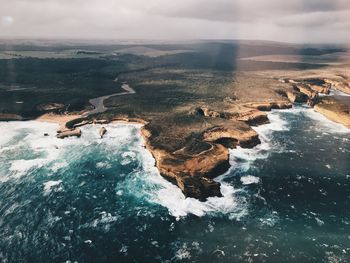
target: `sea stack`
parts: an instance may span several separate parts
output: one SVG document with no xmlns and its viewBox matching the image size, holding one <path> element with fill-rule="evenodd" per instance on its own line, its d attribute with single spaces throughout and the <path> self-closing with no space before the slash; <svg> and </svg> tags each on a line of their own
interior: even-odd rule
<svg viewBox="0 0 350 263">
<path fill-rule="evenodd" d="M 105 127 L 101 127 L 99 131 L 99 134 L 102 140 L 103 137 L 107 131 Z"/>
<path fill-rule="evenodd" d="M 69 137 L 75 136 L 76 137 L 80 137 L 81 135 L 81 130 L 79 129 L 74 129 L 70 130 L 58 131 L 57 138 L 63 139 Z"/>
</svg>

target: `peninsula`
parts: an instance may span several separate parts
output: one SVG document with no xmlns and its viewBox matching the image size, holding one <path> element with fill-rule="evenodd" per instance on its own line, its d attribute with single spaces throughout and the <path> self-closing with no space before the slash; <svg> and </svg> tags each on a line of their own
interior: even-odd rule
<svg viewBox="0 0 350 263">
<path fill-rule="evenodd" d="M 349 60 L 338 60 L 339 54 L 346 58 L 347 48 L 305 47 L 270 42 L 228 41 L 218 42 L 158 45 L 106 46 L 88 46 L 83 49 L 94 51 L 89 53 L 75 52 L 70 59 L 59 59 L 58 63 L 72 68 L 70 75 L 61 76 L 61 83 L 50 83 L 50 85 L 60 87 L 66 84 L 73 90 L 58 89 L 58 96 L 41 95 L 47 91 L 43 85 L 48 77 L 62 74 L 56 67 L 51 72 L 43 74 L 39 87 L 34 87 L 36 82 L 27 75 L 26 61 L 37 63 L 39 69 L 54 60 L 55 45 L 47 52 L 54 57 L 44 59 L 33 56 L 10 58 L 0 61 L 3 68 L 10 62 L 21 68 L 24 80 L 18 78 L 18 83 L 9 85 L 6 77 L 0 84 L 4 86 L 2 93 L 12 94 L 14 99 L 6 103 L 0 114 L 0 120 L 21 120 L 37 118 L 44 120 L 59 121 L 61 126 L 56 137 L 81 136 L 80 126 L 95 123 L 104 124 L 115 121 L 137 122 L 144 124 L 141 131 L 145 141 L 145 145 L 155 158 L 157 167 L 161 175 L 178 186 L 186 196 L 203 200 L 212 196 L 221 196 L 220 185 L 214 178 L 230 169 L 229 156 L 229 149 L 237 147 L 250 148 L 259 144 L 261 139 L 253 127 L 270 122 L 266 112 L 275 109 L 289 109 L 296 103 L 305 103 L 331 120 L 350 128 L 349 106 L 329 95 L 333 89 L 350 94 Z M 75 91 L 83 82 L 91 86 L 87 93 Z M 155 55 L 149 56 L 149 47 L 159 51 Z M 16 104 L 15 98 L 25 101 L 25 104 Z M 139 54 L 143 47 L 147 47 L 147 53 Z M 30 102 L 28 96 L 38 96 Z M 138 47 L 138 54 L 133 53 L 134 47 Z M 105 83 L 104 91 L 99 87 Z M 118 49 L 122 49 L 124 53 L 118 53 Z M 167 50 L 164 54 L 158 50 Z M 72 85 L 71 80 L 77 81 Z"/>
</svg>

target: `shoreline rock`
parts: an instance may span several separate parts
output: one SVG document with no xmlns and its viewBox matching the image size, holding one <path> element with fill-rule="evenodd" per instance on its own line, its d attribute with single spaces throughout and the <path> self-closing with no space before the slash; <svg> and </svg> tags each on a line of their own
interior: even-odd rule
<svg viewBox="0 0 350 263">
<path fill-rule="evenodd" d="M 58 131 L 57 136 L 57 138 L 63 139 L 69 137 L 80 137 L 81 135 L 81 130 L 79 129 L 71 129 L 73 130 L 68 130 Z"/>
<path fill-rule="evenodd" d="M 318 103 L 313 107 L 315 111 L 320 113 L 325 116 L 329 119 L 333 121 L 341 124 L 348 128 L 350 128 L 350 110 L 348 106 L 344 104 L 332 97 L 325 97 L 320 99 Z"/>
<path fill-rule="evenodd" d="M 262 102 L 258 102 L 246 103 L 243 105 L 250 108 L 254 108 L 261 111 L 270 111 L 273 109 L 288 109 L 292 108 L 292 103 L 289 101 L 282 100 L 280 101 Z"/>
<path fill-rule="evenodd" d="M 99 134 L 101 138 L 102 139 L 105 134 L 106 134 L 107 130 L 105 127 L 101 127 L 99 131 Z"/>
<path fill-rule="evenodd" d="M 328 79 L 325 79 L 325 82 L 331 85 L 332 86 L 333 86 L 338 90 L 347 94 L 350 94 L 350 82 L 340 81 Z"/>
<path fill-rule="evenodd" d="M 142 127 L 141 132 L 144 138 L 146 147 L 151 153 L 155 159 L 156 165 L 162 176 L 175 184 L 182 190 L 186 197 L 192 197 L 203 201 L 207 198 L 213 196 L 221 196 L 220 189 L 220 183 L 213 181 L 212 179 L 224 173 L 231 167 L 229 161 L 229 148 L 234 148 L 238 146 L 249 148 L 253 147 L 260 143 L 258 135 L 249 125 L 241 121 L 223 119 L 219 118 L 203 117 L 194 117 L 187 131 L 185 127 L 177 127 L 176 122 L 167 122 L 169 126 L 165 130 L 161 128 L 153 122 L 149 123 Z M 175 134 L 181 135 L 181 138 L 176 138 Z M 191 116 L 185 116 L 182 118 L 191 118 Z M 168 138 L 172 138 L 171 142 Z"/>
<path fill-rule="evenodd" d="M 260 143 L 259 136 L 250 126 L 269 123 L 267 115 L 264 111 L 269 111 L 273 109 L 290 109 L 294 103 L 303 103 L 308 102 L 311 106 L 315 106 L 315 110 L 332 120 L 342 123 L 350 127 L 349 111 L 338 103 L 333 101 L 328 97 L 319 99 L 318 93 L 329 93 L 329 84 L 321 87 L 317 84 L 306 84 L 302 81 L 294 82 L 288 80 L 289 85 L 274 91 L 279 95 L 274 99 L 268 98 L 264 101 L 252 102 L 241 102 L 237 100 L 217 102 L 209 104 L 200 103 L 197 108 L 168 116 L 157 115 L 144 119 L 143 115 L 130 115 L 123 113 L 116 115 L 103 115 L 102 119 L 80 116 L 70 119 L 61 127 L 62 131 L 58 133 L 57 138 L 63 138 L 74 136 L 81 137 L 81 130 L 77 128 L 92 123 L 105 124 L 115 121 L 138 123 L 142 124 L 141 133 L 145 141 L 145 147 L 153 156 L 160 174 L 165 178 L 179 187 L 186 197 L 196 198 L 202 201 L 211 196 L 222 196 L 220 189 L 220 183 L 212 179 L 223 174 L 231 167 L 229 161 L 229 148 L 234 148 L 238 146 L 245 148 L 252 148 Z M 98 132 L 102 138 L 106 130 L 103 126 Z"/>
<path fill-rule="evenodd" d="M 16 114 L 4 113 L 0 113 L 0 121 L 21 121 L 25 119 L 21 116 Z"/>
</svg>

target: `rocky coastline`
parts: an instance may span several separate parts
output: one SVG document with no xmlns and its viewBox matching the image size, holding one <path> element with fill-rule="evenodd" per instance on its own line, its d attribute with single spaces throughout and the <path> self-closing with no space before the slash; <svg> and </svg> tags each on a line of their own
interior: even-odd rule
<svg viewBox="0 0 350 263">
<path fill-rule="evenodd" d="M 44 118 L 38 118 L 43 121 L 52 120 L 60 123 L 60 128 L 57 133 L 57 138 L 64 138 L 72 136 L 81 137 L 80 126 L 92 124 L 105 124 L 117 121 L 142 124 L 141 133 L 145 141 L 145 147 L 155 157 L 156 166 L 163 177 L 175 184 L 180 188 L 186 197 L 196 198 L 202 201 L 209 197 L 222 195 L 220 191 L 220 183 L 212 179 L 224 173 L 230 168 L 229 157 L 229 149 L 239 146 L 243 148 L 252 148 L 260 143 L 259 136 L 252 127 L 269 123 L 266 112 L 275 109 L 290 109 L 294 103 L 306 103 L 331 120 L 350 128 L 350 120 L 349 107 L 329 96 L 319 96 L 319 94 L 329 94 L 332 86 L 350 94 L 348 86 L 339 82 L 326 79 L 320 80 L 315 85 L 314 80 L 291 80 L 285 80 L 288 85 L 281 89 L 275 90 L 278 99 L 244 102 L 224 99 L 219 104 L 202 104 L 185 111 L 169 116 L 160 116 L 151 118 L 133 117 L 126 114 L 103 119 L 99 115 L 77 114 L 71 114 L 58 115 L 54 113 L 46 113 Z M 3 120 L 21 120 L 20 116 L 4 115 Z M 102 139 L 107 130 L 101 128 L 99 132 Z"/>
</svg>

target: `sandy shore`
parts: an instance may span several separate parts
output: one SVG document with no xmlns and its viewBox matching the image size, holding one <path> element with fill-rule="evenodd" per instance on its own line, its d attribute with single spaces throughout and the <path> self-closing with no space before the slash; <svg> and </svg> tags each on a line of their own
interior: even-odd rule
<svg viewBox="0 0 350 263">
<path fill-rule="evenodd" d="M 39 121 L 44 122 L 56 123 L 60 125 L 60 130 L 66 129 L 65 128 L 65 124 L 69 121 L 79 118 L 83 117 L 82 116 L 77 114 L 78 115 L 62 115 L 50 113 L 45 113 L 47 114 L 42 115 L 35 120 Z"/>
</svg>

